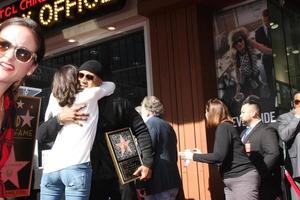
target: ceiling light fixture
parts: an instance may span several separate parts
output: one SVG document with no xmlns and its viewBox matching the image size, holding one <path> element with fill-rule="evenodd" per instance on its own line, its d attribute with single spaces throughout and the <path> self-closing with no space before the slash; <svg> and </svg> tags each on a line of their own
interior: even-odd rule
<svg viewBox="0 0 300 200">
<path fill-rule="evenodd" d="M 271 26 L 271 30 L 272 28 L 273 30 L 278 28 L 280 26 L 278 24 L 274 24 Z"/>
<path fill-rule="evenodd" d="M 106 28 L 110 31 L 112 31 L 116 30 L 116 27 L 112 26 L 110 26 Z"/>
<path fill-rule="evenodd" d="M 77 41 L 74 39 L 68 39 L 69 44 L 70 43 L 73 43 Z"/>
</svg>

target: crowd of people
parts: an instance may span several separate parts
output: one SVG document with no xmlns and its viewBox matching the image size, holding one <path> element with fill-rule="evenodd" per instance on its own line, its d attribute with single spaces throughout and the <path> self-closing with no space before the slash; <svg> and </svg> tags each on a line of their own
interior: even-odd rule
<svg viewBox="0 0 300 200">
<path fill-rule="evenodd" d="M 48 107 L 55 110 L 49 113 L 47 108 L 45 122 L 38 128 L 38 139 L 41 146 L 52 141 L 51 153 L 55 154 L 49 165 L 57 169 L 49 171 L 46 163 L 41 185 L 41 199 L 58 200 L 64 194 L 66 199 L 144 199 L 148 200 L 163 199 L 176 199 L 181 186 L 181 180 L 177 164 L 178 155 L 176 134 L 171 125 L 162 119 L 163 105 L 157 97 L 153 96 L 145 97 L 141 104 L 140 114 L 126 99 L 113 95 L 114 85 L 111 81 L 111 71 L 94 59 L 81 64 L 77 72 L 74 66 L 67 65 L 58 70 L 59 77 L 54 76 L 53 90 Z M 294 98 L 295 111 L 290 114 L 289 123 L 294 120 L 294 124 L 288 126 L 284 124 L 285 115 L 279 117 L 279 129 L 277 130 L 272 126 L 262 123 L 261 116 L 260 98 L 253 95 L 248 96 L 242 103 L 240 117 L 246 128 L 240 134 L 235 127 L 226 105 L 219 99 L 211 99 L 207 102 L 206 111 L 207 128 L 215 128 L 215 140 L 213 152 L 205 154 L 199 150 L 179 152 L 183 159 L 191 159 L 195 161 L 218 165 L 225 186 L 224 191 L 226 199 L 247 199 L 276 200 L 281 199 L 282 193 L 281 187 L 279 134 L 284 141 L 295 140 L 300 120 L 297 114 L 299 104 L 298 93 Z M 120 185 L 105 138 L 105 133 L 130 126 L 137 141 L 144 164 L 133 174 L 139 177 L 139 181 Z M 67 82 L 59 83 L 59 79 L 67 74 L 66 69 L 71 69 L 72 84 L 76 83 L 72 94 L 60 92 L 56 92 L 58 85 L 64 89 Z M 84 135 L 93 134 L 92 139 L 84 145 L 80 145 L 83 139 L 74 137 L 75 129 Z M 90 174 L 79 182 L 74 175 L 73 170 L 78 168 Z M 83 95 L 83 99 L 90 98 L 93 103 L 80 99 L 81 94 L 87 94 L 91 90 L 94 95 Z M 67 165 L 66 160 L 71 154 L 75 162 Z M 84 152 L 85 156 L 76 154 L 77 150 Z M 294 170 L 298 169 L 297 162 L 293 161 Z M 80 127 L 87 130 L 89 126 L 92 130 L 81 131 Z M 297 173 L 293 173 L 297 182 Z M 66 141 L 71 144 L 65 145 Z M 92 110 L 86 109 L 90 106 Z M 298 150 L 294 147 L 296 154 Z M 107 88 L 109 82 L 111 86 Z M 70 127 L 73 131 L 68 130 Z"/>
<path fill-rule="evenodd" d="M 299 114 L 300 106 L 300 92 L 296 92 L 293 101 L 294 109 L 288 113 L 278 116 L 277 129 L 269 124 L 262 123 L 261 118 L 261 110 L 259 97 L 253 95 L 248 96 L 243 102 L 241 108 L 240 117 L 243 123 L 246 127 L 242 133 L 238 134 L 236 130 L 233 126 L 233 121 L 229 114 L 227 106 L 220 99 L 212 99 L 208 101 L 206 108 L 206 117 L 208 127 L 216 127 L 215 136 L 214 148 L 212 153 L 203 154 L 198 148 L 196 151 L 186 151 L 179 153 L 183 158 L 211 164 L 216 164 L 220 166 L 220 171 L 225 186 L 224 191 L 226 200 L 243 199 L 278 200 L 287 198 L 294 200 L 300 199 L 299 192 L 299 138 L 300 118 Z M 279 166 L 283 164 L 280 152 L 281 147 L 286 145 L 281 145 L 282 141 L 286 143 L 289 158 L 290 158 L 291 171 L 296 187 L 290 187 L 291 198 L 287 191 L 283 191 L 282 184 L 283 180 Z"/>
<path fill-rule="evenodd" d="M 177 164 L 178 160 L 177 141 L 175 132 L 171 125 L 162 118 L 163 110 L 163 105 L 157 97 L 153 96 L 145 97 L 141 104 L 141 109 L 139 114 L 131 103 L 114 92 L 116 86 L 112 81 L 110 69 L 96 60 L 88 60 L 78 68 L 70 64 L 63 66 L 55 73 L 52 88 L 52 92 L 45 116 L 45 121 L 40 125 L 37 135 L 40 146 L 50 149 L 48 157 L 45 162 L 41 184 L 41 200 L 60 200 L 63 195 L 66 200 L 133 200 L 137 199 L 156 200 L 160 199 L 173 200 L 177 198 L 182 184 Z M 293 98 L 294 109 L 288 113 L 279 116 L 277 129 L 267 124 L 263 124 L 260 118 L 261 114 L 260 99 L 253 95 L 248 96 L 242 103 L 240 114 L 241 120 L 247 128 L 240 134 L 235 127 L 226 105 L 219 99 L 211 99 L 207 102 L 205 115 L 208 128 L 215 128 L 215 139 L 213 153 L 204 153 L 199 149 L 178 153 L 182 158 L 216 165 L 220 166 L 220 173 L 223 179 L 225 196 L 226 200 L 242 199 L 279 200 L 282 194 L 280 186 L 281 180 L 279 167 L 280 163 L 280 139 L 286 143 L 293 177 L 298 188 L 300 184 L 299 132 L 300 128 L 300 92 L 296 92 Z M 4 165 L 11 150 L 14 131 L 15 103 L 16 90 L 22 82 L 24 76 L 32 74 L 44 56 L 45 50 L 44 40 L 37 24 L 29 19 L 16 17 L 7 20 L 0 25 L 0 121 L 1 125 L 0 160 L 0 169 Z M 134 174 L 138 179 L 137 183 L 132 182 L 120 185 L 104 133 L 120 129 L 128 126 L 136 139 L 142 160 L 142 165 L 138 167 Z M 237 50 L 248 42 L 241 37 L 236 37 L 232 45 Z M 291 200 L 299 199 L 298 193 L 291 188 Z M 243 90 L 248 84 L 241 82 L 240 92 L 246 94 Z M 3 195 L 3 183 L 0 182 L 0 195 Z M 240 66 L 242 61 L 250 58 L 240 58 Z M 246 56 L 251 57 L 251 51 Z M 142 186 L 137 191 L 137 185 Z"/>
</svg>

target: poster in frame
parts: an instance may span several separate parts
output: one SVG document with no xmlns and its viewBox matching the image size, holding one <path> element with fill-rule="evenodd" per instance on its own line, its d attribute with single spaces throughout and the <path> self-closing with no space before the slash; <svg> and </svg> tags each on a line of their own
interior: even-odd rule
<svg viewBox="0 0 300 200">
<path fill-rule="evenodd" d="M 254 95 L 260 98 L 261 114 L 261 118 L 264 123 L 272 123 L 276 122 L 277 112 L 278 108 L 277 104 L 276 81 L 272 50 L 272 32 L 269 21 L 273 19 L 269 14 L 268 5 L 266 0 L 260 1 L 246 1 L 240 4 L 220 10 L 214 13 L 214 44 L 216 69 L 218 93 L 218 97 L 227 105 L 230 113 L 234 120 L 236 126 L 242 129 L 244 126 L 239 116 L 243 102 L 248 96 Z"/>
</svg>

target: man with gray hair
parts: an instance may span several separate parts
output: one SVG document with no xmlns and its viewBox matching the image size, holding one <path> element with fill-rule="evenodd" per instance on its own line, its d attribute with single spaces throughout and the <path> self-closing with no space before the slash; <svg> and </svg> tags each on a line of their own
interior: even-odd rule
<svg viewBox="0 0 300 200">
<path fill-rule="evenodd" d="M 155 153 L 153 170 L 152 177 L 147 183 L 145 200 L 153 200 L 158 199 L 171 200 L 175 200 L 179 189 L 181 185 L 181 181 L 177 164 L 177 140 L 175 132 L 168 122 L 164 121 L 161 117 L 163 113 L 163 105 L 157 97 L 153 96 L 148 96 L 143 99 L 141 106 L 141 115 L 147 126 L 151 137 L 153 149 Z"/>
</svg>

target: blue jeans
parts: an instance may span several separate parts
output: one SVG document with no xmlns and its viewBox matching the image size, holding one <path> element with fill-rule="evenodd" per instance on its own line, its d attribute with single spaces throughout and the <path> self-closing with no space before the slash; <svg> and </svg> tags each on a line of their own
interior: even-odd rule
<svg viewBox="0 0 300 200">
<path fill-rule="evenodd" d="M 61 170 L 49 173 L 45 173 L 42 175 L 41 186 L 41 200 L 60 200 L 62 195 L 65 194 L 65 200 L 88 200 L 90 191 L 92 171 L 90 162 L 76 165 L 65 168 Z"/>
</svg>

